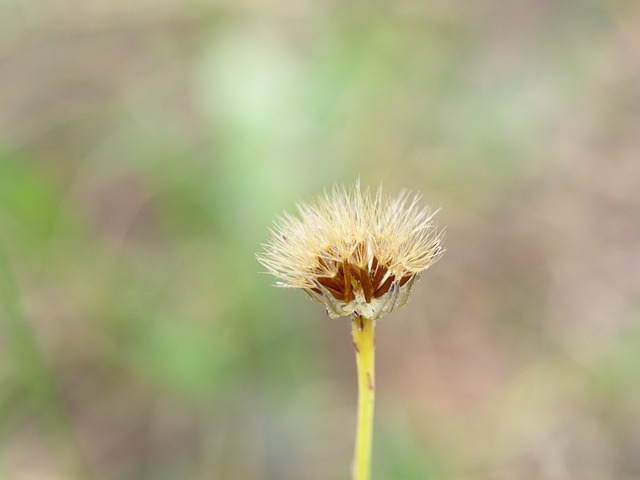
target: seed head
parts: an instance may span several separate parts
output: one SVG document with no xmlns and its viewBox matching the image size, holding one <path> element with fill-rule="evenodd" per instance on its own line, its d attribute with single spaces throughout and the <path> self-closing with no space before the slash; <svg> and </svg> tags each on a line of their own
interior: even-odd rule
<svg viewBox="0 0 640 480">
<path fill-rule="evenodd" d="M 273 237 L 257 257 L 270 273 L 279 278 L 278 286 L 303 289 L 313 299 L 326 306 L 328 315 L 332 318 L 357 314 L 372 320 L 378 319 L 407 302 L 411 288 L 422 273 L 444 253 L 443 243 L 444 237 L 432 220 L 436 212 L 427 207 L 418 206 L 419 196 L 405 192 L 395 197 L 387 196 L 380 187 L 373 196 L 368 189 L 362 191 L 359 182 L 348 188 L 334 187 L 331 192 L 326 192 L 313 204 L 297 203 L 299 218 L 286 214 L 279 218 L 271 232 Z"/>
</svg>

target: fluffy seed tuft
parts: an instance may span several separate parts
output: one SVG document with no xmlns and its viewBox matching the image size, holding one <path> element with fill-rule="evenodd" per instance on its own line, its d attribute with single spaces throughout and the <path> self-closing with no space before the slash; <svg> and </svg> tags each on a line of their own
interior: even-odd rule
<svg viewBox="0 0 640 480">
<path fill-rule="evenodd" d="M 418 206 L 419 196 L 405 192 L 395 197 L 387 196 L 380 187 L 373 196 L 368 189 L 363 191 L 357 182 L 349 188 L 334 187 L 331 192 L 325 192 L 315 204 L 299 203 L 297 207 L 299 217 L 286 214 L 279 218 L 271 232 L 273 237 L 257 257 L 270 273 L 279 278 L 278 286 L 302 289 L 315 300 L 325 305 L 331 318 L 356 314 L 375 321 L 407 301 L 411 288 L 422 272 L 431 266 L 442 254 L 444 237 L 432 220 L 436 212 L 427 207 Z"/>
</svg>

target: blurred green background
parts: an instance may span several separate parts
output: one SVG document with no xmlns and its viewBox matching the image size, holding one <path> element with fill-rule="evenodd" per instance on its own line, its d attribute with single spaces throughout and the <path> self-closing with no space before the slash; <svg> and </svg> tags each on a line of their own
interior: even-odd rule
<svg viewBox="0 0 640 480">
<path fill-rule="evenodd" d="M 9 480 L 108 479 L 321 480 L 348 479 L 357 399 L 349 319 L 330 320 L 299 292 L 275 289 L 254 257 L 277 214 L 337 183 L 350 183 L 360 175 L 363 184 L 422 192 L 425 202 L 442 208 L 437 219 L 447 228 L 448 252 L 420 281 L 409 304 L 378 324 L 378 393 L 373 471 L 376 480 L 619 480 L 640 478 L 640 4 L 632 1 L 356 1 L 0 0 L 0 478 Z"/>
</svg>

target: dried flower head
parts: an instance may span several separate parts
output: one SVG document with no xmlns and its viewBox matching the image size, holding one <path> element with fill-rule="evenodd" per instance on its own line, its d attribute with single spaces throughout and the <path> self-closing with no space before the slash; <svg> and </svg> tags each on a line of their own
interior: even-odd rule
<svg viewBox="0 0 640 480">
<path fill-rule="evenodd" d="M 331 318 L 356 314 L 372 320 L 378 319 L 406 303 L 411 289 L 420 275 L 443 254 L 443 237 L 432 220 L 436 212 L 418 205 L 419 196 L 412 196 L 406 192 L 394 197 L 386 195 L 380 187 L 374 196 L 368 190 L 362 191 L 358 181 L 351 188 L 335 188 L 321 196 L 315 204 L 298 203 L 297 207 L 300 218 L 286 214 L 280 218 L 272 232 L 272 238 L 258 258 L 268 271 L 279 279 L 278 286 L 302 289 L 315 300 L 325 305 Z"/>
</svg>

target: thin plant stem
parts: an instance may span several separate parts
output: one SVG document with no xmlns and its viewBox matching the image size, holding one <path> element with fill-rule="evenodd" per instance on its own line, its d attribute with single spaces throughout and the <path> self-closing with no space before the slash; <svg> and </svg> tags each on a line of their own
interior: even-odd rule
<svg viewBox="0 0 640 480">
<path fill-rule="evenodd" d="M 373 422 L 375 395 L 375 321 L 356 315 L 352 321 L 352 334 L 356 357 L 358 384 L 358 403 L 354 458 L 352 466 L 352 480 L 370 480 Z"/>
</svg>

